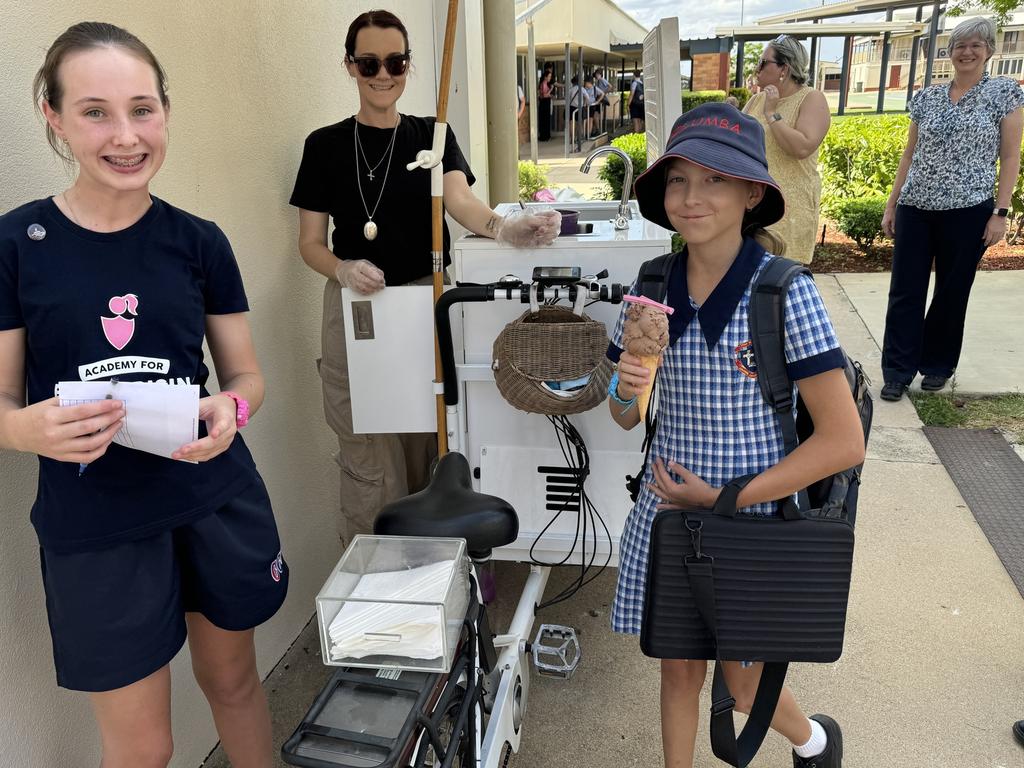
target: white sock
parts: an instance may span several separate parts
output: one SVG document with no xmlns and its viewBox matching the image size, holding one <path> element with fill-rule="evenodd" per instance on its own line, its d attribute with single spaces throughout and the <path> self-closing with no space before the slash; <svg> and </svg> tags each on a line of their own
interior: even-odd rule
<svg viewBox="0 0 1024 768">
<path fill-rule="evenodd" d="M 812 757 L 823 753 L 827 745 L 827 734 L 821 724 L 815 720 L 809 720 L 811 731 L 811 737 L 805 744 L 798 746 L 794 744 L 794 750 L 799 757 L 806 758 Z"/>
</svg>

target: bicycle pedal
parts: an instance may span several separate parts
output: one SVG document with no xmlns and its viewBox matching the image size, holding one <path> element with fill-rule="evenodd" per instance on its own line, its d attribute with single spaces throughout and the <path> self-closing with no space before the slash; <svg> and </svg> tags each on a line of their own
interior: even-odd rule
<svg viewBox="0 0 1024 768">
<path fill-rule="evenodd" d="M 581 649 L 575 628 L 561 625 L 541 624 L 532 646 L 533 663 L 539 674 L 567 679 L 572 676 L 579 664 L 581 657 Z"/>
</svg>

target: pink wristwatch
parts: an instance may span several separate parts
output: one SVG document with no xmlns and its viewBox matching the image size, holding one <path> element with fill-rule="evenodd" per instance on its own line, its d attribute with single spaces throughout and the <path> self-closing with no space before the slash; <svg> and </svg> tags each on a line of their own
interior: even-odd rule
<svg viewBox="0 0 1024 768">
<path fill-rule="evenodd" d="M 222 391 L 220 394 L 227 396 L 234 400 L 236 404 L 236 426 L 239 428 L 245 427 L 249 419 L 249 402 L 233 391 Z"/>
</svg>

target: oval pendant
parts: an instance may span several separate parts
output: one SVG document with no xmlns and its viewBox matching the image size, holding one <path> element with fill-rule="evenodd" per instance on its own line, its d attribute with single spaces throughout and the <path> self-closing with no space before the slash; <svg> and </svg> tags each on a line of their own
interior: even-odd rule
<svg viewBox="0 0 1024 768">
<path fill-rule="evenodd" d="M 371 219 L 364 224 L 363 231 L 364 236 L 369 242 L 376 238 L 378 231 L 377 225 Z"/>
</svg>

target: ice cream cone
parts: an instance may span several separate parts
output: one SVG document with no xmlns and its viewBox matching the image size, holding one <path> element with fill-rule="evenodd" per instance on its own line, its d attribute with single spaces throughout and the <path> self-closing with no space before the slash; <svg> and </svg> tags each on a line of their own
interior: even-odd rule
<svg viewBox="0 0 1024 768">
<path fill-rule="evenodd" d="M 642 365 L 650 371 L 650 376 L 649 381 L 646 387 L 637 394 L 637 403 L 641 422 L 645 420 L 653 389 L 654 379 L 659 366 L 661 355 L 643 355 L 639 357 Z"/>
</svg>

